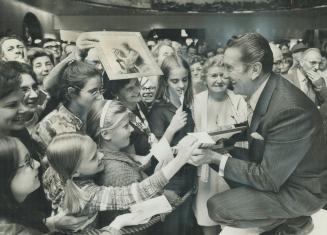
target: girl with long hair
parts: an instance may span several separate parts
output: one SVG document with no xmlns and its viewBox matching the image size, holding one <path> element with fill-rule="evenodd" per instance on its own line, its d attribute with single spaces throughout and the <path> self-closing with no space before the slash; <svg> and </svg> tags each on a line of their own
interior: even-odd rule
<svg viewBox="0 0 327 235">
<path fill-rule="evenodd" d="M 168 182 L 171 177 L 184 165 L 191 155 L 193 151 L 197 146 L 196 141 L 188 139 L 181 143 L 181 147 L 187 151 L 181 151 L 177 156 L 158 172 L 144 180 L 138 183 L 134 183 L 128 186 L 114 187 L 99 186 L 94 183 L 93 177 L 104 170 L 104 165 L 102 160 L 103 154 L 98 151 L 96 143 L 88 136 L 75 133 L 66 133 L 55 137 L 48 147 L 47 152 L 47 157 L 51 166 L 58 174 L 64 186 L 64 195 L 60 204 L 60 211 L 67 214 L 78 216 L 83 215 L 87 215 L 89 219 L 80 229 L 86 231 L 92 227 L 99 211 L 128 209 L 130 205 L 140 200 L 148 199 L 159 193 Z"/>
<path fill-rule="evenodd" d="M 180 56 L 173 55 L 165 58 L 160 66 L 163 73 L 159 80 L 158 100 L 161 100 L 153 105 L 149 118 L 150 129 L 155 134 L 158 139 L 165 137 L 171 146 L 175 146 L 183 137 L 194 130 L 194 122 L 192 116 L 191 107 L 193 103 L 193 94 L 190 68 L 186 61 Z M 163 234 L 182 235 L 188 234 L 192 231 L 193 221 L 192 205 L 194 196 L 193 196 L 196 180 L 196 167 L 187 164 L 178 172 L 165 189 L 173 192 L 178 197 L 182 198 L 187 197 L 184 203 L 177 208 L 174 212 L 167 216 L 161 229 Z"/>
</svg>

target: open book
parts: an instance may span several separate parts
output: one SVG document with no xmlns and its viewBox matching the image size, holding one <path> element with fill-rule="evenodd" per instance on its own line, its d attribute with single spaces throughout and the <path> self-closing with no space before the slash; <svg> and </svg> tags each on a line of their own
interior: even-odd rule
<svg viewBox="0 0 327 235">
<path fill-rule="evenodd" d="M 235 127 L 232 125 L 228 126 L 224 126 L 219 128 L 219 130 L 212 132 L 199 132 L 187 133 L 197 138 L 200 143 L 200 148 L 220 149 L 224 149 L 223 139 L 224 140 L 231 138 L 234 135 L 242 132 L 246 130 L 247 126 L 241 126 Z"/>
</svg>

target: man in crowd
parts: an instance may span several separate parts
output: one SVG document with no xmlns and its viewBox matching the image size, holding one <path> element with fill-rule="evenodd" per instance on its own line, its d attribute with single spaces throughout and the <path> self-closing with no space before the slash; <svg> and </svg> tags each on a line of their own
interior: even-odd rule
<svg viewBox="0 0 327 235">
<path fill-rule="evenodd" d="M 207 203 L 209 216 L 218 223 L 241 228 L 259 228 L 262 234 L 302 234 L 308 234 L 313 228 L 312 220 L 310 216 L 325 205 L 327 193 L 327 167 L 326 154 L 324 150 L 326 141 L 323 133 L 321 117 L 316 107 L 302 92 L 289 82 L 272 72 L 273 62 L 272 52 L 266 39 L 256 33 L 248 33 L 232 39 L 227 43 L 227 48 L 224 54 L 225 77 L 231 80 L 235 93 L 246 96 L 249 106 L 248 114 L 249 127 L 247 133 L 247 139 L 249 143 L 249 151 L 234 151 L 229 154 L 222 154 L 208 150 L 203 150 L 192 157 L 192 162 L 196 165 L 208 163 L 215 169 L 229 182 L 233 181 L 238 186 L 210 198 Z"/>
<path fill-rule="evenodd" d="M 273 66 L 272 71 L 277 74 L 280 74 L 281 72 L 281 68 L 283 60 L 283 55 L 279 47 L 276 45 L 272 43 L 269 43 L 271 49 L 273 54 Z"/>
<path fill-rule="evenodd" d="M 58 40 L 51 38 L 44 38 L 43 41 L 43 48 L 50 50 L 53 53 L 55 61 L 55 64 L 58 64 L 60 61 L 62 55 L 62 51 L 61 44 Z"/>
<path fill-rule="evenodd" d="M 302 91 L 317 105 L 321 105 L 321 99 L 320 94 L 321 90 L 326 89 L 326 85 L 324 77 L 319 68 L 319 66 L 322 60 L 321 54 L 318 48 L 310 48 L 303 52 L 302 56 L 300 59 L 298 67 L 287 75 L 286 78 L 290 81 Z"/>
</svg>

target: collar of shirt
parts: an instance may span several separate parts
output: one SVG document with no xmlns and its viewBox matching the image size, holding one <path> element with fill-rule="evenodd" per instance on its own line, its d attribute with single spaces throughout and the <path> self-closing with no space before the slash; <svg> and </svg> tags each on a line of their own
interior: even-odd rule
<svg viewBox="0 0 327 235">
<path fill-rule="evenodd" d="M 248 102 L 250 105 L 253 111 L 254 109 L 255 111 L 255 108 L 262 92 L 266 85 L 270 76 L 270 74 L 263 83 L 262 81 L 262 83 L 257 89 L 250 97 L 248 100 Z"/>
<path fill-rule="evenodd" d="M 303 83 L 303 82 L 307 82 L 307 78 L 300 69 L 297 69 L 297 76 L 299 80 L 299 81 Z"/>
<path fill-rule="evenodd" d="M 78 128 L 76 129 L 80 129 L 82 128 L 84 124 L 82 120 L 81 120 L 71 112 L 62 104 L 61 103 L 58 109 L 58 113 L 59 112 L 69 120 L 70 120 L 71 123 L 74 123 L 72 124 Z"/>
</svg>

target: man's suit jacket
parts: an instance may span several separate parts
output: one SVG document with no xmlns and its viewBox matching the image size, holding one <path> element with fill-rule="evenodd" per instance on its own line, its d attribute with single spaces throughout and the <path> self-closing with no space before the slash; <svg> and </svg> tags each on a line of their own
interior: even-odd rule
<svg viewBox="0 0 327 235">
<path fill-rule="evenodd" d="M 299 210 L 304 213 L 320 206 L 323 202 L 327 194 L 327 155 L 325 138 L 323 134 L 322 119 L 317 109 L 312 101 L 308 99 L 306 95 L 285 79 L 280 77 L 272 73 L 263 91 L 255 108 L 251 124 L 248 131 L 249 150 L 249 154 L 247 158 L 235 155 L 227 160 L 224 173 L 225 178 L 253 188 L 256 190 L 274 193 L 280 197 L 280 201 L 287 207 L 292 205 L 292 209 Z M 259 134 L 263 138 L 257 138 Z M 292 202 L 296 201 L 296 207 Z"/>
</svg>

